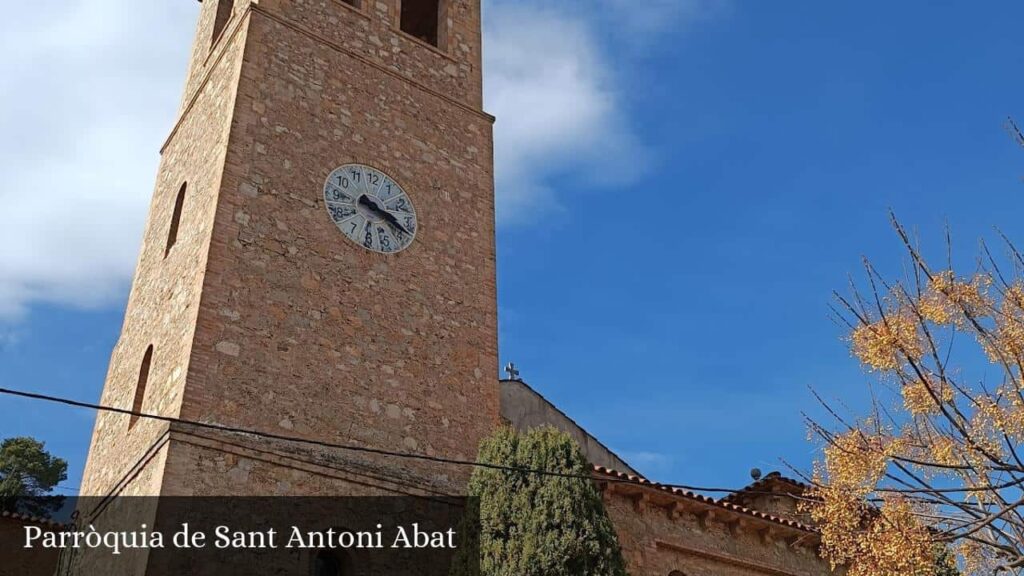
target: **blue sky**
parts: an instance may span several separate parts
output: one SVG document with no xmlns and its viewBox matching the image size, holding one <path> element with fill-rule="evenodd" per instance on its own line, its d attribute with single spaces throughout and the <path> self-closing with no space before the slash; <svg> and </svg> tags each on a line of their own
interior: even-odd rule
<svg viewBox="0 0 1024 576">
<path fill-rule="evenodd" d="M 815 455 L 799 413 L 818 413 L 809 386 L 856 409 L 864 404 L 869 376 L 851 359 L 827 310 L 831 292 L 843 288 L 865 254 L 887 272 L 900 273 L 903 255 L 886 217 L 890 208 L 919 233 L 926 250 L 940 257 L 945 224 L 952 228 L 958 261 L 970 266 L 980 238 L 997 226 L 1024 245 L 1024 154 L 1002 128 L 1008 114 L 1024 119 L 1020 3 L 993 1 L 967 11 L 962 3 L 913 1 L 856 3 L 652 0 L 641 10 L 628 0 L 487 1 L 487 110 L 497 115 L 501 358 L 517 362 L 528 382 L 642 470 L 661 481 L 720 486 L 743 485 L 749 468 L 778 469 L 780 457 L 806 469 Z M 0 384 L 96 400 L 117 335 L 161 144 L 177 108 L 197 3 L 167 0 L 141 8 L 131 0 L 52 0 L 37 6 L 16 3 L 0 26 L 0 50 L 20 55 L 0 62 L 0 247 Z M 91 432 L 92 414 L 0 398 L 0 436 L 31 434 L 71 461 L 70 487 L 77 484 Z M 72 181 L 73 205 L 57 201 L 49 189 Z"/>
</svg>

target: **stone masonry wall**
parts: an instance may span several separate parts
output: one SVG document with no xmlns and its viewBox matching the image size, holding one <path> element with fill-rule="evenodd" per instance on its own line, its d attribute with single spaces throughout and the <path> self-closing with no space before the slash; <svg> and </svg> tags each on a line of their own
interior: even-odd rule
<svg viewBox="0 0 1024 576">
<path fill-rule="evenodd" d="M 211 496 L 380 496 L 422 494 L 428 486 L 424 478 L 409 471 L 403 461 L 397 460 L 385 465 L 344 450 L 325 450 L 291 442 L 268 441 L 243 436 L 217 433 L 206 430 L 191 430 L 185 427 L 174 432 L 169 447 L 167 473 L 164 479 L 166 494 L 206 497 Z M 438 464 L 435 468 L 442 471 L 445 467 Z"/>
<path fill-rule="evenodd" d="M 535 390 L 522 381 L 505 380 L 500 382 L 501 398 L 501 418 L 517 431 L 525 431 L 544 426 L 551 426 L 569 434 L 579 445 L 588 461 L 592 464 L 631 474 L 640 474 L 632 467 Z"/>
<path fill-rule="evenodd" d="M 365 60 L 400 75 L 424 89 L 434 91 L 456 100 L 477 111 L 482 110 L 481 28 L 479 0 L 446 0 L 446 21 L 441 29 L 447 32 L 438 49 L 402 32 L 399 27 L 401 0 L 362 0 L 360 9 L 342 0 L 258 0 L 257 5 L 266 14 L 279 19 L 283 24 L 304 30 L 318 38 L 324 51 L 329 47 L 345 50 L 353 57 Z M 285 42 L 282 38 L 274 40 Z"/>
<path fill-rule="evenodd" d="M 491 119 L 481 109 L 479 1 L 450 0 L 442 50 L 429 46 L 397 30 L 398 0 L 377 1 L 360 11 L 339 0 L 236 1 L 232 18 L 215 44 L 211 35 L 216 2 L 203 3 L 180 118 L 165 146 L 122 335 L 113 352 L 102 403 L 131 408 L 145 349 L 155 347 L 142 411 L 408 451 L 472 458 L 478 440 L 497 424 L 497 362 Z M 346 241 L 328 217 L 320 197 L 325 174 L 347 161 L 371 164 L 396 177 L 412 196 L 421 222 L 416 243 L 402 254 L 388 257 L 365 252 Z M 164 494 L 162 458 L 151 457 L 168 432 L 166 424 L 141 418 L 130 429 L 127 415 L 99 414 L 83 484 L 83 494 Z M 175 196 L 185 182 L 188 188 L 176 246 L 163 257 Z M 465 479 L 431 471 L 432 482 L 457 486 Z"/>
<path fill-rule="evenodd" d="M 337 1 L 287 2 L 264 1 L 253 5 L 246 33 L 247 43 L 182 410 L 182 417 L 284 434 L 465 459 L 474 458 L 477 442 L 498 423 L 497 346 L 491 117 L 441 92 L 449 88 L 427 77 L 415 82 L 320 35 L 351 29 L 350 19 L 370 18 Z M 397 256 L 371 253 L 349 242 L 330 220 L 322 201 L 323 182 L 334 167 L 351 162 L 370 164 L 396 178 L 411 195 L 420 221 L 416 242 Z M 381 24 L 374 24 L 388 45 L 400 44 L 403 62 L 419 61 L 418 69 L 445 69 L 452 59 Z M 458 491 L 469 471 L 423 471 L 436 486 Z M 333 21 L 335 32 L 306 28 Z M 463 12 L 472 6 L 475 21 L 479 5 L 457 1 Z"/>
<path fill-rule="evenodd" d="M 236 37 L 220 44 L 213 57 L 218 67 L 198 90 L 197 96 L 165 144 L 120 338 L 112 353 L 101 403 L 128 409 L 132 407 L 141 365 L 147 347 L 153 344 L 154 350 L 142 411 L 171 416 L 178 416 L 186 375 L 223 166 L 245 38 L 243 28 Z M 129 416 L 101 412 L 97 417 L 82 486 L 82 495 L 105 495 L 116 488 L 140 459 L 166 432 L 166 423 L 141 418 L 129 429 Z M 175 199 L 183 183 L 188 185 L 176 244 L 164 257 Z M 127 494 L 151 494 L 159 490 L 160 473 L 151 471 L 118 490 Z M 215 2 L 205 3 L 202 21 Z M 149 478 L 153 483 L 143 484 L 142 479 Z"/>
<path fill-rule="evenodd" d="M 813 534 L 787 531 L 781 526 L 778 533 L 766 539 L 764 530 L 771 527 L 771 523 L 728 511 L 718 512 L 718 517 L 702 518 L 692 510 L 673 515 L 671 507 L 651 505 L 637 499 L 637 495 L 627 495 L 604 491 L 606 506 L 616 528 L 631 576 L 668 576 L 676 570 L 687 576 L 713 575 L 718 576 L 824 576 L 832 574 L 826 562 L 817 557 Z"/>
</svg>

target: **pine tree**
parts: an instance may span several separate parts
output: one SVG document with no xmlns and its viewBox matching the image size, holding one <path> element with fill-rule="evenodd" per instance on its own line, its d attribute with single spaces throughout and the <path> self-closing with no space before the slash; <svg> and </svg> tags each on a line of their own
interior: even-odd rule
<svg viewBox="0 0 1024 576">
<path fill-rule="evenodd" d="M 481 443 L 478 462 L 511 467 L 514 471 L 480 467 L 476 469 L 469 484 L 469 494 L 479 500 L 480 514 L 479 548 L 481 561 L 479 574 L 490 576 L 626 576 L 625 566 L 615 532 L 596 487 L 589 478 L 590 466 L 577 444 L 568 435 L 548 426 L 520 434 L 508 428 L 502 428 Z M 577 476 L 565 477 L 535 474 L 536 469 Z"/>
<path fill-rule="evenodd" d="M 49 495 L 56 485 L 67 478 L 67 461 L 50 455 L 46 450 L 43 443 L 32 438 L 25 437 L 7 438 L 0 445 L 0 511 L 18 512 L 36 515 L 45 515 L 60 507 L 63 497 Z"/>
</svg>

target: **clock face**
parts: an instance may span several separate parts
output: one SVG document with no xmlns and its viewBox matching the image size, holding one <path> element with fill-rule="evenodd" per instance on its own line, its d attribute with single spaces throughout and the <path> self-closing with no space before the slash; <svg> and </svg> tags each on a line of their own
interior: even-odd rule
<svg viewBox="0 0 1024 576">
<path fill-rule="evenodd" d="M 346 237 L 365 249 L 386 254 L 397 253 L 410 246 L 415 237 L 418 223 L 415 209 L 407 193 L 393 178 L 374 168 L 359 164 L 348 164 L 335 169 L 327 179 L 324 189 L 325 204 L 331 218 Z"/>
</svg>

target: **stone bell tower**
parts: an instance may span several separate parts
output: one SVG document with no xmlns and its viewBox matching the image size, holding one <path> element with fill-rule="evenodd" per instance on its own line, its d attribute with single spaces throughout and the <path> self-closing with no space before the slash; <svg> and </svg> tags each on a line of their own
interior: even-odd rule
<svg viewBox="0 0 1024 576">
<path fill-rule="evenodd" d="M 108 405 L 253 431 L 416 454 L 473 459 L 478 441 L 498 423 L 492 118 L 482 111 L 480 0 L 204 0 L 179 117 L 166 142 L 120 340 L 113 352 L 101 402 Z M 427 486 L 457 494 L 469 471 L 392 457 L 355 454 L 103 412 L 97 418 L 82 489 L 83 495 L 316 495 L 373 492 L 375 483 Z M 416 220 L 376 182 L 329 203 L 348 165 L 364 166 L 363 179 L 383 179 L 405 194 Z M 369 237 L 365 245 L 344 228 L 353 214 Z"/>
</svg>

